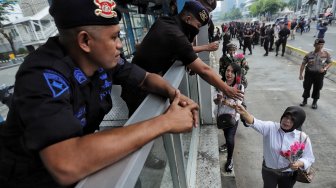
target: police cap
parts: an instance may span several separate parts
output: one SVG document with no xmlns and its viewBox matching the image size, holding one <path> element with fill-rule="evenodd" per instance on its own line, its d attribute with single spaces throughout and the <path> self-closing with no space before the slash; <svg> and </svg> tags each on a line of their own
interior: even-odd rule
<svg viewBox="0 0 336 188">
<path fill-rule="evenodd" d="M 202 25 L 202 26 L 206 25 L 209 21 L 209 13 L 208 11 L 200 2 L 196 1 L 187 1 L 184 6 L 182 12 L 185 11 L 190 12 Z"/>
<path fill-rule="evenodd" d="M 120 12 L 115 9 L 117 5 L 113 0 L 52 0 L 52 2 L 49 11 L 53 17 L 58 28 L 65 29 L 81 26 L 94 25 L 114 25 L 118 24 L 121 17 Z"/>
</svg>

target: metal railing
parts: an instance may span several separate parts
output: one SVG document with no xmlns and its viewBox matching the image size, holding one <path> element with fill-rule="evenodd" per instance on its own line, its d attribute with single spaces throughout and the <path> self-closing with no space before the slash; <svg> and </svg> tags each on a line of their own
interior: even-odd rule
<svg viewBox="0 0 336 188">
<path fill-rule="evenodd" d="M 181 134 L 166 134 L 162 136 L 163 142 L 169 165 L 165 167 L 167 172 L 170 172 L 170 176 L 168 180 L 170 187 L 179 188 L 184 188 L 189 187 L 190 184 L 195 184 L 197 151 L 199 128 L 194 128 L 188 139 L 188 145 L 186 149 L 183 143 L 185 139 Z M 77 184 L 76 188 L 97 187 L 104 188 L 119 187 L 134 187 L 138 180 L 140 174 L 143 168 L 148 155 L 152 148 L 154 141 L 152 141 L 140 149 L 118 162 L 84 179 Z M 189 96 L 191 92 L 196 95 L 190 97 L 197 100 L 198 96 L 198 92 L 192 90 L 198 89 L 196 76 L 190 79 L 181 62 L 177 62 L 167 72 L 164 77 L 173 87 L 181 89 L 181 93 Z M 126 126 L 133 123 L 145 120 L 163 113 L 168 106 L 168 101 L 154 95 L 150 94 L 139 107 L 130 119 L 126 122 Z"/>
</svg>

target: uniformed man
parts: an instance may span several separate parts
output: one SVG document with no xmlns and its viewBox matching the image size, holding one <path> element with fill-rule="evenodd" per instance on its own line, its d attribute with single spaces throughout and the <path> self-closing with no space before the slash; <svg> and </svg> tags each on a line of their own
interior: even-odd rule
<svg viewBox="0 0 336 188">
<path fill-rule="evenodd" d="M 266 35 L 266 27 L 264 22 L 263 22 L 261 27 L 260 30 L 260 40 L 261 46 L 264 46 L 264 42 Z"/>
<path fill-rule="evenodd" d="M 324 43 L 325 43 L 324 39 L 315 39 L 314 44 L 315 50 L 310 52 L 304 57 L 300 70 L 299 79 L 302 80 L 304 78 L 303 85 L 304 91 L 302 95 L 303 100 L 300 106 L 304 106 L 307 104 L 307 100 L 310 96 L 310 90 L 313 85 L 313 91 L 311 96 L 313 99 L 312 108 L 317 110 L 317 102 L 320 97 L 320 90 L 322 89 L 324 76 L 329 68 L 332 64 L 331 58 L 329 53 L 323 49 Z M 304 77 L 302 74 L 305 69 Z"/>
<path fill-rule="evenodd" d="M 265 32 L 263 44 L 265 52 L 264 56 L 268 56 L 269 49 L 270 37 L 269 38 L 271 30 L 270 27 L 270 25 L 266 25 L 265 27 L 264 25 Z"/>
<path fill-rule="evenodd" d="M 269 46 L 269 51 L 272 52 L 274 50 L 273 47 L 275 35 L 275 30 L 274 32 L 275 27 L 275 23 L 274 25 L 273 23 L 270 29 L 268 34 L 270 35 L 268 35 L 270 43 Z"/>
<path fill-rule="evenodd" d="M 281 56 L 284 56 L 287 40 L 287 38 L 288 38 L 290 34 L 290 30 L 287 27 L 288 23 L 284 23 L 286 24 L 281 24 L 281 29 L 278 34 L 278 39 L 276 43 L 276 56 L 278 56 L 278 53 L 280 45 L 282 45 L 282 52 Z"/>
<path fill-rule="evenodd" d="M 197 104 L 179 93 L 158 75 L 147 73 L 137 66 L 126 62 L 120 58 L 122 44 L 119 37 L 120 29 L 119 23 L 120 15 L 115 9 L 115 2 L 109 0 L 97 2 L 93 0 L 54 0 L 50 8 L 50 13 L 53 17 L 59 32 L 59 36 L 50 38 L 46 43 L 28 56 L 20 67 L 16 75 L 15 89 L 6 124 L 0 127 L 0 187 L 5 188 L 36 187 L 72 187 L 75 183 L 89 175 L 116 162 L 155 138 L 165 133 L 170 132 L 176 133 L 190 131 L 196 119 Z M 141 87 L 150 91 L 155 91 L 174 100 L 165 114 L 153 118 L 130 126 L 93 133 L 97 130 L 104 117 L 112 107 L 111 94 L 112 84 L 130 85 L 134 87 Z"/>
<path fill-rule="evenodd" d="M 191 43 L 198 33 L 200 28 L 208 23 L 209 17 L 208 11 L 197 1 L 187 1 L 182 10 L 176 17 L 160 17 L 153 25 L 137 50 L 132 62 L 145 69 L 146 71 L 163 75 L 173 64 L 177 60 L 181 60 L 184 66 L 185 66 L 193 72 L 201 76 L 205 81 L 219 89 L 231 97 L 236 98 L 242 97 L 242 92 L 229 86 L 222 81 L 220 76 L 210 67 L 201 60 L 196 54 Z M 135 91 L 135 88 L 128 88 L 124 87 L 122 93 L 122 97 L 126 102 L 131 114 L 136 110 L 146 96 L 148 94 Z"/>
<path fill-rule="evenodd" d="M 245 56 L 246 49 L 247 47 L 250 53 L 248 54 L 251 55 L 252 55 L 252 41 L 253 33 L 250 26 L 248 25 L 245 29 L 243 35 L 244 39 L 244 43 L 243 52 Z"/>
</svg>

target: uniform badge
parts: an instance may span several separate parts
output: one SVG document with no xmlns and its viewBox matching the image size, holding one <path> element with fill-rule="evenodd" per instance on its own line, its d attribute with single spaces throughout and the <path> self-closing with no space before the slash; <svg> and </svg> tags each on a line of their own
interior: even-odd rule
<svg viewBox="0 0 336 188">
<path fill-rule="evenodd" d="M 73 72 L 75 78 L 79 84 L 83 84 L 86 80 L 87 82 L 87 77 L 85 75 L 79 68 L 75 68 L 74 70 L 74 74 Z"/>
<path fill-rule="evenodd" d="M 54 98 L 55 98 L 61 95 L 69 89 L 69 87 L 67 83 L 62 76 L 61 77 L 58 73 L 51 71 L 48 70 L 43 73 L 43 74 L 46 81 L 49 87 L 51 92 L 52 92 Z"/>
<path fill-rule="evenodd" d="M 203 10 L 199 12 L 200 18 L 201 18 L 203 22 L 208 19 L 208 16 L 205 10 Z"/>
<path fill-rule="evenodd" d="M 95 8 L 95 13 L 97 16 L 101 16 L 105 18 L 110 18 L 117 17 L 117 12 L 113 10 L 116 6 L 116 3 L 112 0 L 94 0 L 95 5 L 96 5 L 100 8 L 96 9 Z"/>
</svg>

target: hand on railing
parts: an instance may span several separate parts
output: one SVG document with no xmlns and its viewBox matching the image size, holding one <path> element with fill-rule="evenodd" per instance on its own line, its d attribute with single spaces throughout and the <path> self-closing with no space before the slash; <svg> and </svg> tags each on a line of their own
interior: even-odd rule
<svg viewBox="0 0 336 188">
<path fill-rule="evenodd" d="M 164 125 L 170 126 L 168 128 L 168 132 L 174 133 L 187 132 L 191 131 L 192 127 L 197 123 L 196 119 L 198 118 L 198 105 L 194 102 L 190 102 L 193 100 L 188 100 L 188 102 L 184 101 L 182 96 L 181 95 L 179 90 L 176 90 L 176 94 L 174 99 L 164 115 L 165 116 L 168 123 L 164 123 Z"/>
</svg>

